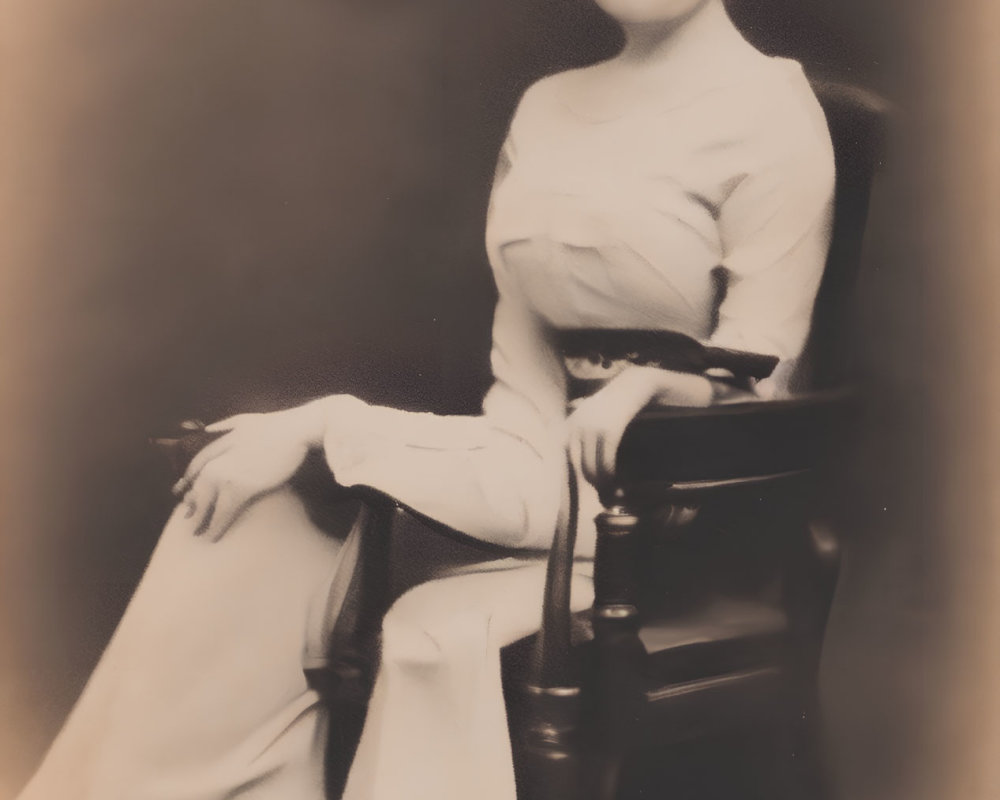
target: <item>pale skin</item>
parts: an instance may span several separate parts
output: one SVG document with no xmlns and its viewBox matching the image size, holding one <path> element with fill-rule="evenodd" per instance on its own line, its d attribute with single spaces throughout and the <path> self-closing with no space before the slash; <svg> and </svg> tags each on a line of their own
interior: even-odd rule
<svg viewBox="0 0 1000 800">
<path fill-rule="evenodd" d="M 224 434 L 196 455 L 184 476 L 174 487 L 198 533 L 214 540 L 222 536 L 250 503 L 286 484 L 300 467 L 311 448 L 321 447 L 328 431 L 356 399 L 340 394 L 280 412 L 238 415 L 208 426 L 207 431 Z M 597 392 L 575 404 L 566 421 L 566 441 L 570 453 L 588 481 L 601 485 L 614 475 L 617 450 L 625 430 L 636 414 L 651 403 L 676 406 L 708 406 L 718 397 L 717 386 L 707 377 L 644 366 L 632 366 L 619 373 Z M 624 48 L 589 85 L 583 85 L 580 101 L 599 103 L 652 74 L 663 59 L 679 30 L 700 14 L 711 13 L 720 0 L 597 0 L 599 5 L 622 25 L 627 40 Z"/>
</svg>

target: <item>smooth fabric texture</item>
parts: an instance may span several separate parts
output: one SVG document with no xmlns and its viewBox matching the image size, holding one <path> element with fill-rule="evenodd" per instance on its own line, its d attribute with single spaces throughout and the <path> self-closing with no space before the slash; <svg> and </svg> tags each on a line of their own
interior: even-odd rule
<svg viewBox="0 0 1000 800">
<path fill-rule="evenodd" d="M 487 246 L 498 290 L 491 359 L 495 380 L 479 417 L 446 417 L 373 406 L 352 399 L 331 405 L 324 449 L 338 482 L 379 488 L 433 518 L 488 542 L 545 549 L 554 530 L 564 458 L 565 376 L 549 334 L 553 327 L 673 328 L 717 344 L 777 354 L 783 363 L 762 397 L 779 391 L 803 343 L 828 243 L 833 182 L 832 152 L 821 112 L 798 65 L 759 54 L 744 42 L 714 0 L 686 27 L 655 75 L 635 84 L 633 93 L 601 95 L 607 64 L 553 76 L 532 86 L 521 101 L 502 154 L 488 223 Z M 21 800 L 213 800 L 224 798 L 320 800 L 324 716 L 303 677 L 303 666 L 316 664 L 337 611 L 337 582 L 351 572 L 341 543 L 315 529 L 290 491 L 281 491 L 255 504 L 217 545 L 195 538 L 183 519 L 172 518 L 134 599 L 72 716 Z M 538 627 L 543 574 L 540 557 L 478 565 L 409 591 L 386 619 L 383 666 L 348 789 L 349 800 L 513 800 L 513 776 L 499 678 L 499 648 Z M 582 482 L 579 553 L 593 553 L 597 495 Z M 584 573 L 574 586 L 574 608 L 589 605 L 591 587 Z"/>
<path fill-rule="evenodd" d="M 217 544 L 193 535 L 192 527 L 179 511 L 168 522 L 146 572 L 122 620 L 71 715 L 35 777 L 21 795 L 20 800 L 218 800 L 222 798 L 322 800 L 325 714 L 315 693 L 306 685 L 303 658 L 325 634 L 328 587 L 338 563 L 342 543 L 314 528 L 297 496 L 283 489 L 253 505 Z"/>
<path fill-rule="evenodd" d="M 409 590 L 392 608 L 384 621 L 382 663 L 343 800 L 389 799 L 428 800 L 475 797 L 484 800 L 516 800 L 511 748 L 502 693 L 500 648 L 535 632 L 540 625 L 545 568 L 545 560 L 510 558 L 475 565 Z M 590 563 L 579 564 L 572 586 L 573 608 L 580 611 L 593 603 Z"/>
<path fill-rule="evenodd" d="M 798 62 L 764 56 L 745 41 L 716 2 L 690 24 L 655 75 L 641 82 L 631 98 L 610 91 L 602 109 L 592 110 L 609 67 L 603 64 L 550 76 L 530 87 L 520 102 L 501 155 L 487 223 L 487 248 L 499 295 L 493 326 L 492 368 L 496 381 L 486 396 L 481 417 L 444 417 L 360 404 L 342 423 L 332 420 L 325 453 L 340 482 L 378 487 L 431 517 L 483 539 L 518 547 L 546 547 L 552 537 L 563 458 L 567 379 L 548 332 L 557 327 L 673 329 L 720 346 L 776 355 L 781 359 L 772 377 L 756 387 L 762 399 L 784 394 L 806 337 L 831 234 L 834 170 L 832 146 L 823 113 Z M 596 534 L 591 521 L 600 508 L 594 489 L 581 481 L 581 528 L 577 553 L 592 556 Z"/>
</svg>

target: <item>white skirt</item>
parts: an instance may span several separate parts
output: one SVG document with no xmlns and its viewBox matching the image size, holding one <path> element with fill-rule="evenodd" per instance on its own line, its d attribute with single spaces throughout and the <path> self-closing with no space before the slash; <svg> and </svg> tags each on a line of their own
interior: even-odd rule
<svg viewBox="0 0 1000 800">
<path fill-rule="evenodd" d="M 59 736 L 18 800 L 323 800 L 326 711 L 303 674 L 324 651 L 351 568 L 358 530 L 342 541 L 317 529 L 292 490 L 281 490 L 254 503 L 218 543 L 194 536 L 189 522 L 177 513 L 169 520 L 147 570 L 113 638 Z M 384 624 L 383 663 L 345 795 L 350 800 L 446 800 L 472 797 L 515 800 L 514 780 L 500 677 L 500 648 L 538 629 L 545 563 L 540 559 L 505 559 L 466 566 L 408 591 L 391 609 Z M 592 600 L 590 580 L 583 574 L 574 585 L 574 607 L 586 607 Z"/>
</svg>

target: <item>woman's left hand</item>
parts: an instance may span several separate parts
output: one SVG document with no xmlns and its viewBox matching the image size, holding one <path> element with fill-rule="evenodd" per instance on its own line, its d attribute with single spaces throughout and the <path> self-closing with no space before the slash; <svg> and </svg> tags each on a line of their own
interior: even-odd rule
<svg viewBox="0 0 1000 800">
<path fill-rule="evenodd" d="M 664 404 L 682 406 L 706 406 L 712 403 L 713 391 L 711 382 L 703 376 L 648 367 L 634 366 L 625 370 L 592 395 L 577 402 L 567 420 L 568 432 L 568 444 L 573 461 L 579 464 L 586 480 L 599 486 L 614 478 L 617 452 L 626 428 L 637 413 L 654 400 Z"/>
</svg>

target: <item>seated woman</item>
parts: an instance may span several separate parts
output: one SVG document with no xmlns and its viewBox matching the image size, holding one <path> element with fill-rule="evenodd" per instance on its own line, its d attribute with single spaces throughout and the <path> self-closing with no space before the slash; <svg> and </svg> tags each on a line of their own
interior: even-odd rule
<svg viewBox="0 0 1000 800">
<path fill-rule="evenodd" d="M 706 377 L 641 366 L 628 367 L 567 415 L 566 377 L 552 332 L 569 328 L 672 329 L 724 347 L 776 355 L 779 368 L 754 390 L 763 400 L 784 392 L 805 338 L 828 244 L 833 186 L 832 152 L 824 117 L 798 64 L 756 52 L 736 31 L 719 0 L 599 0 L 626 31 L 625 49 L 610 61 L 548 77 L 531 86 L 519 104 L 501 155 L 487 226 L 487 246 L 499 293 L 492 350 L 493 383 L 479 417 L 445 417 L 371 406 L 349 396 L 328 397 L 284 412 L 236 417 L 210 427 L 226 434 L 201 451 L 176 489 L 182 496 L 133 600 L 78 704 L 21 800 L 206 800 L 255 797 L 318 800 L 323 796 L 323 712 L 302 671 L 322 659 L 351 569 L 356 533 L 339 540 L 316 529 L 287 483 L 311 448 L 321 448 L 338 483 L 379 488 L 427 515 L 474 537 L 514 549 L 509 557 L 455 569 L 411 590 L 396 602 L 385 621 L 382 667 L 345 797 L 405 800 L 481 797 L 512 800 L 515 792 L 500 681 L 499 649 L 538 626 L 545 552 L 553 533 L 567 446 L 584 477 L 594 482 L 613 472 L 616 447 L 631 416 L 649 403 L 710 404 L 732 391 Z M 591 602 L 586 556 L 593 553 L 596 493 L 583 484 L 576 609 Z"/>
</svg>

